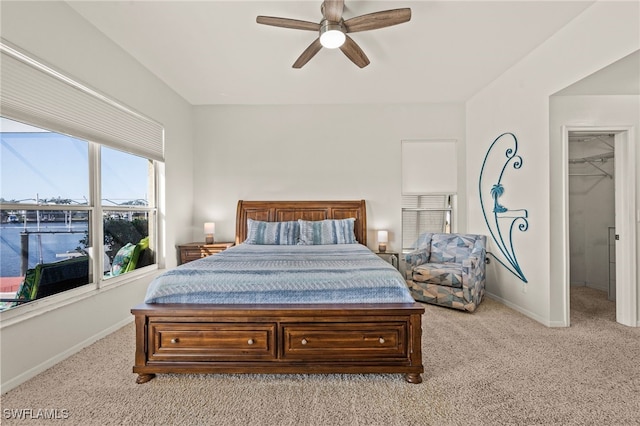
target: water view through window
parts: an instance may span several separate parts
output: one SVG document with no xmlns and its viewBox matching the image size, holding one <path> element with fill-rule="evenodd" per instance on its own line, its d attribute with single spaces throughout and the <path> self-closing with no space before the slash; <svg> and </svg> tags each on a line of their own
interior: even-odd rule
<svg viewBox="0 0 640 426">
<path fill-rule="evenodd" d="M 102 266 L 100 278 L 105 279 L 128 272 L 136 267 L 131 261 L 134 255 L 137 263 L 143 251 L 149 247 L 149 225 L 153 222 L 155 211 L 150 204 L 149 194 L 153 192 L 153 162 L 145 158 L 96 144 L 94 150 L 89 142 L 0 117 L 0 299 L 0 310 L 36 299 L 94 282 L 95 267 Z M 103 237 L 102 244 L 94 244 L 92 221 L 95 211 L 100 213 Z M 101 195 L 99 200 L 91 190 L 94 179 Z M 100 158 L 99 167 L 90 167 L 94 158 Z M 154 263 L 154 257 L 147 254 L 143 262 Z"/>
</svg>

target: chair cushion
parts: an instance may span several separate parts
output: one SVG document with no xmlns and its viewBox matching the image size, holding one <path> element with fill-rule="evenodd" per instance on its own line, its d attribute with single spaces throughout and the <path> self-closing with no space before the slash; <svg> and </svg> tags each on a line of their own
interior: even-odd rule
<svg viewBox="0 0 640 426">
<path fill-rule="evenodd" d="M 456 288 L 462 288 L 462 268 L 460 264 L 452 263 L 428 263 L 414 267 L 412 271 L 412 280 L 417 283 L 426 283 L 451 287 Z"/>
<path fill-rule="evenodd" d="M 431 254 L 430 261 L 437 263 L 462 263 L 462 260 L 468 258 L 471 251 L 472 251 L 476 238 L 475 236 L 463 234 L 433 234 L 432 239 Z"/>
</svg>

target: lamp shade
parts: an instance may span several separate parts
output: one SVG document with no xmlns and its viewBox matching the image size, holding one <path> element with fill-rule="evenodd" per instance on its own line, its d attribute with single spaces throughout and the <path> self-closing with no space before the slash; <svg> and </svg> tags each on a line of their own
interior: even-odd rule
<svg viewBox="0 0 640 426">
<path fill-rule="evenodd" d="M 207 234 L 214 234 L 215 232 L 215 223 L 211 222 L 208 222 L 204 224 L 204 233 Z"/>
<path fill-rule="evenodd" d="M 386 252 L 388 239 L 388 231 L 386 230 L 379 230 L 377 234 L 378 244 L 378 251 L 382 253 Z"/>
</svg>

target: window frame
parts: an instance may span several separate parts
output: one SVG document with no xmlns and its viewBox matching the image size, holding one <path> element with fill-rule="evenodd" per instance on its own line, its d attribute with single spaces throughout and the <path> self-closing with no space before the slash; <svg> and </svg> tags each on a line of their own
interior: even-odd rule
<svg viewBox="0 0 640 426">
<path fill-rule="evenodd" d="M 149 235 L 152 247 L 156 248 L 159 236 L 158 215 L 158 203 L 159 161 L 147 159 L 150 163 L 150 169 L 148 185 L 152 187 L 150 192 L 147 206 L 107 206 L 102 203 L 101 194 L 102 181 L 101 164 L 101 149 L 103 145 L 95 142 L 85 141 L 88 145 L 89 198 L 87 205 L 73 205 L 30 203 L 9 203 L 0 201 L 0 211 L 4 210 L 35 211 L 43 212 L 50 211 L 79 211 L 88 213 L 91 239 L 91 247 L 102 247 L 101 243 L 95 243 L 104 241 L 103 212 L 111 210 L 149 213 Z M 5 318 L 15 317 L 21 313 L 36 312 L 42 309 L 49 310 L 56 306 L 61 306 L 66 301 L 71 302 L 86 293 L 92 293 L 101 289 L 118 286 L 137 276 L 158 270 L 159 265 L 158 250 L 155 250 L 156 258 L 153 264 L 113 277 L 105 277 L 103 272 L 95 273 L 104 270 L 104 258 L 90 253 L 90 273 L 91 281 L 84 285 L 51 296 L 15 306 L 0 312 L 0 317 L 4 326 Z M 36 123 L 30 122 L 26 124 L 43 129 Z"/>
</svg>

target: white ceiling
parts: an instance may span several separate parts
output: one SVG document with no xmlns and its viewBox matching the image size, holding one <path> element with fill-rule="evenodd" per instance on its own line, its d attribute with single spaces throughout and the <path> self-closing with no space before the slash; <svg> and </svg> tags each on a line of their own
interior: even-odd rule
<svg viewBox="0 0 640 426">
<path fill-rule="evenodd" d="M 382 10 L 406 7 L 412 8 L 412 21 L 397 26 L 351 35 L 369 57 L 371 64 L 360 70 L 338 50 L 323 49 L 300 70 L 292 69 L 291 64 L 318 35 L 313 32 L 264 26 L 256 23 L 257 14 L 320 22 L 320 1 L 69 1 L 69 5 L 193 105 L 222 104 L 289 104 L 463 102 L 484 87 L 588 7 L 593 1 L 402 1 L 347 0 L 343 17 L 348 18 Z"/>
</svg>

